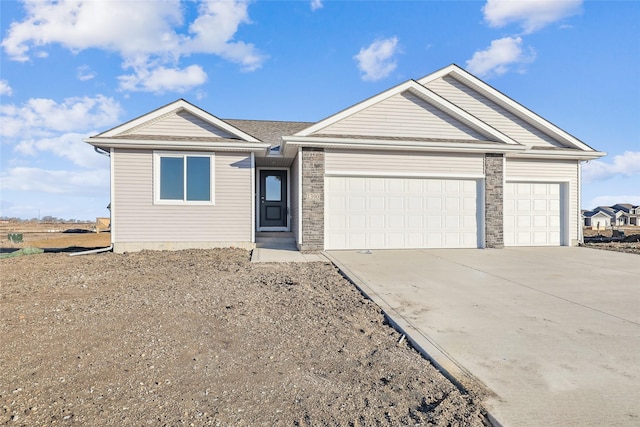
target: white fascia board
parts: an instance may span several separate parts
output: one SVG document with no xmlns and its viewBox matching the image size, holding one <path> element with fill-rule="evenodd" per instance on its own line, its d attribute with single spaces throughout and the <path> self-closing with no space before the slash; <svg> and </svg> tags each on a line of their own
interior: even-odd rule
<svg viewBox="0 0 640 427">
<path fill-rule="evenodd" d="M 122 134 L 129 130 L 156 119 L 166 114 L 176 111 L 176 112 L 184 110 L 215 126 L 220 128 L 246 141 L 253 142 L 260 142 L 259 140 L 211 114 L 188 102 L 182 99 L 173 102 L 144 115 L 109 130 L 98 135 L 100 137 L 109 137 Z"/>
<path fill-rule="evenodd" d="M 97 147 L 118 148 L 155 149 L 184 150 L 226 151 L 245 151 L 258 152 L 262 151 L 266 152 L 270 147 L 270 143 L 252 142 L 221 142 L 199 141 L 169 141 L 157 140 L 119 139 L 92 137 L 83 139 L 83 141 Z"/>
<path fill-rule="evenodd" d="M 596 211 L 598 212 L 590 217 L 591 218 L 593 218 L 599 216 L 604 216 L 608 218 L 613 218 L 613 216 L 605 212 L 601 211 Z"/>
<path fill-rule="evenodd" d="M 484 179 L 485 175 L 482 173 L 431 173 L 393 172 L 360 171 L 341 170 L 325 170 L 325 176 L 357 177 L 391 177 L 414 178 L 444 178 L 467 179 Z"/>
<path fill-rule="evenodd" d="M 544 133 L 549 133 L 576 148 L 586 151 L 595 151 L 586 144 L 535 113 L 486 83 L 465 70 L 455 65 L 451 65 L 423 78 L 418 81 L 421 85 L 425 85 L 434 80 L 449 75 L 464 84 L 474 89 L 478 89 L 485 94 L 496 100 L 510 111 L 515 111 L 520 118 L 541 129 Z"/>
<path fill-rule="evenodd" d="M 432 73 L 417 80 L 418 84 L 424 85 L 439 78 L 443 77 L 451 73 L 457 69 L 460 69 L 460 67 L 454 64 L 445 67 Z"/>
<path fill-rule="evenodd" d="M 349 149 L 370 149 L 393 150 L 430 151 L 478 152 L 487 153 L 497 153 L 520 152 L 528 149 L 524 145 L 499 144 L 469 143 L 464 142 L 438 141 L 405 141 L 393 140 L 334 138 L 320 137 L 290 137 L 284 136 L 284 141 L 287 146 L 300 147 L 336 148 Z"/>
<path fill-rule="evenodd" d="M 607 152 L 587 151 L 551 150 L 547 151 L 541 150 L 527 150 L 527 151 L 516 153 L 507 153 L 507 157 L 529 158 L 540 159 L 578 160 L 593 160 L 605 156 Z"/>
</svg>

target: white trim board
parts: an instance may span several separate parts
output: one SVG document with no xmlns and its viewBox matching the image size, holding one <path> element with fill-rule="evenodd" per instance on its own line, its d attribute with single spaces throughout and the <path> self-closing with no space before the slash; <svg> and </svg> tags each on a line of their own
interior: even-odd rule
<svg viewBox="0 0 640 427">
<path fill-rule="evenodd" d="M 361 171 L 349 171 L 331 170 L 329 171 L 325 171 L 325 176 L 365 177 L 375 177 L 398 178 L 436 179 L 485 179 L 485 174 L 471 174 L 449 173 L 430 173 L 396 172 L 383 172 Z"/>
</svg>

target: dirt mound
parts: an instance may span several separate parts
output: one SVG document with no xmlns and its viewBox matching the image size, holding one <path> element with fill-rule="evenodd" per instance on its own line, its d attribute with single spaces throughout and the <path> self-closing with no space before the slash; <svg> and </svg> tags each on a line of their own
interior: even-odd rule
<svg viewBox="0 0 640 427">
<path fill-rule="evenodd" d="M 251 264 L 246 250 L 210 250 L 206 251 L 149 252 L 120 255 L 109 253 L 77 257 L 60 254 L 43 254 L 0 260 L 2 275 L 0 326 L 0 423 L 40 425 L 66 421 L 80 425 L 440 425 L 478 426 L 487 424 L 477 396 L 462 394 L 412 348 L 387 324 L 378 306 L 366 299 L 329 264 Z"/>
</svg>

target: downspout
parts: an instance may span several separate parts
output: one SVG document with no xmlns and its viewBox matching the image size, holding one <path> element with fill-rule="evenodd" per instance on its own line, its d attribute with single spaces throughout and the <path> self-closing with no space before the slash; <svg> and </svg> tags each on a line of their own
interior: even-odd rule
<svg viewBox="0 0 640 427">
<path fill-rule="evenodd" d="M 71 253 L 70 256 L 82 255 L 89 254 L 104 252 L 113 250 L 113 233 L 111 236 L 111 245 L 105 248 L 101 248 L 75 253 Z M 97 146 L 94 146 L 94 151 L 99 154 L 109 157 L 112 163 L 111 153 Z M 112 229 L 111 224 L 112 226 L 111 203 L 109 204 L 110 216 L 110 229 Z M 112 170 L 110 174 L 112 174 Z M 110 196 L 111 199 L 111 193 Z"/>
<path fill-rule="evenodd" d="M 113 249 L 113 245 L 108 246 L 110 247 L 101 248 L 90 250 L 79 252 L 74 252 L 69 254 L 69 256 L 72 256 L 85 255 L 98 253 L 110 251 Z"/>
<path fill-rule="evenodd" d="M 578 185 L 577 204 L 578 224 L 578 239 L 577 245 L 580 246 L 584 244 L 584 220 L 581 213 L 582 211 L 581 205 L 582 201 L 582 191 L 583 187 L 582 178 L 582 162 L 578 160 L 578 169 L 577 173 Z M 584 162 L 588 164 L 588 161 Z"/>
</svg>

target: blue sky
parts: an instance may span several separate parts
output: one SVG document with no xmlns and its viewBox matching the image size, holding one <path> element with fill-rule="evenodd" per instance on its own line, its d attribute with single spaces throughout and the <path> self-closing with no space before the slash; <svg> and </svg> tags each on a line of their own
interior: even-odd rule
<svg viewBox="0 0 640 427">
<path fill-rule="evenodd" d="M 406 80 L 419 78 L 454 62 L 530 109 L 608 156 L 583 166 L 582 207 L 626 202 L 640 205 L 640 1 L 542 1 L 538 0 L 440 1 L 181 1 L 177 0 L 99 1 L 1 1 L 0 89 L 0 216 L 30 218 L 49 215 L 69 219 L 91 219 L 109 214 L 109 161 L 81 140 L 183 97 L 220 118 L 317 121 Z"/>
</svg>

